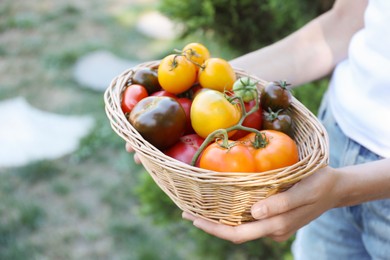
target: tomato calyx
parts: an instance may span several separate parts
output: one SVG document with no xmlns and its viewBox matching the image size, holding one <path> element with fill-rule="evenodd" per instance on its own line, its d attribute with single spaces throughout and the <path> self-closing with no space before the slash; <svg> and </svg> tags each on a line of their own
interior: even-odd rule
<svg viewBox="0 0 390 260">
<path fill-rule="evenodd" d="M 276 81 L 275 84 L 280 87 L 286 90 L 290 91 L 289 86 L 290 88 L 291 84 L 284 80 L 278 80 L 280 81 Z"/>
<path fill-rule="evenodd" d="M 270 108 L 269 107 L 268 111 L 263 111 L 263 129 L 268 130 L 275 130 L 280 131 L 288 135 L 293 138 L 294 134 L 293 127 L 294 129 L 294 123 L 288 110 L 283 109 L 279 109 L 279 110 L 275 112 Z"/>
<path fill-rule="evenodd" d="M 192 48 L 187 48 L 189 49 L 181 50 L 175 49 L 175 53 L 176 52 L 179 54 L 177 55 L 182 55 L 184 56 L 191 62 L 198 67 L 202 69 L 204 69 L 203 68 L 202 64 L 200 64 L 193 59 L 193 57 L 198 58 L 202 57 L 201 56 L 197 51 Z"/>
<path fill-rule="evenodd" d="M 193 57 L 198 58 L 202 57 L 201 56 L 200 54 L 193 49 L 192 48 L 188 48 L 190 49 L 182 50 L 174 49 L 174 50 L 177 54 L 175 55 L 179 56 L 183 56 L 189 61 L 194 64 L 194 65 L 200 69 L 204 69 L 205 67 L 204 65 L 199 63 L 195 61 L 194 61 Z"/>
<path fill-rule="evenodd" d="M 170 66 L 170 71 L 172 71 L 179 66 L 179 62 L 175 59 L 177 59 L 177 57 L 182 56 L 186 56 L 181 54 L 176 54 L 173 58 L 171 63 Z"/>
<path fill-rule="evenodd" d="M 256 149 L 265 148 L 269 143 L 269 141 L 265 133 L 263 132 L 257 132 L 255 136 L 254 141 L 251 141 L 251 145 Z"/>
<path fill-rule="evenodd" d="M 283 110 L 284 109 L 279 109 L 279 110 L 275 112 L 270 108 L 268 108 L 268 112 L 264 112 L 265 115 L 265 119 L 268 121 L 272 121 L 271 122 L 277 119 L 278 119 L 278 118 L 280 114 Z"/>
<path fill-rule="evenodd" d="M 249 77 L 241 77 L 234 82 L 233 86 L 233 90 L 234 94 L 243 98 L 244 102 L 249 102 L 257 98 L 257 92 L 258 94 L 257 87 L 258 82 L 253 79 Z"/>
<path fill-rule="evenodd" d="M 236 142 L 229 142 L 229 141 L 226 137 L 225 139 L 223 134 L 223 138 L 216 137 L 215 141 L 218 145 L 219 146 L 222 148 L 229 150 L 234 146 L 236 145 Z"/>
</svg>

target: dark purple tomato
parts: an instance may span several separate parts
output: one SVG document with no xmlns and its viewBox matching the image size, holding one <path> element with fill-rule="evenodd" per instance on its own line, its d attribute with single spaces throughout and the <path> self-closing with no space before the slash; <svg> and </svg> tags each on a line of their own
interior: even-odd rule
<svg viewBox="0 0 390 260">
<path fill-rule="evenodd" d="M 138 102 L 129 115 L 129 121 L 133 126 L 143 137 L 146 140 L 159 149 L 162 150 L 166 149 L 175 144 L 184 133 L 186 126 L 186 114 L 179 102 L 175 99 L 168 97 L 149 96 Z"/>
<path fill-rule="evenodd" d="M 267 111 L 263 111 L 263 129 L 266 130 L 276 130 L 284 133 L 288 135 L 292 138 L 293 138 L 293 121 L 291 116 L 288 110 L 283 110 L 281 109 L 276 112 L 274 112 L 270 109 Z"/>
<path fill-rule="evenodd" d="M 261 99 L 260 103 L 263 109 L 263 110 L 268 111 L 269 107 L 270 108 L 274 111 L 276 111 L 280 109 L 286 109 L 291 105 L 292 99 L 292 95 L 289 88 L 290 84 L 284 81 L 272 81 L 267 84 L 264 88 L 261 94 Z"/>
</svg>

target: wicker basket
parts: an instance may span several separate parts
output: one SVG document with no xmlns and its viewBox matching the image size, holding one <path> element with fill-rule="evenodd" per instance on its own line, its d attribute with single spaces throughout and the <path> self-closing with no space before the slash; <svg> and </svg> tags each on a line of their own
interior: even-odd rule
<svg viewBox="0 0 390 260">
<path fill-rule="evenodd" d="M 191 166 L 167 156 L 144 139 L 130 124 L 121 110 L 121 95 L 126 86 L 131 82 L 132 75 L 137 68 L 144 67 L 157 68 L 160 61 L 143 63 L 134 68 L 130 68 L 114 78 L 104 95 L 107 115 L 115 132 L 131 145 L 138 155 L 143 165 L 159 187 L 163 190 L 180 209 L 214 222 L 218 222 L 230 225 L 238 225 L 242 223 L 253 221 L 250 211 L 251 207 L 254 203 L 271 195 L 287 189 L 297 182 L 311 174 L 328 163 L 328 140 L 326 131 L 313 114 L 297 100 L 293 98 L 291 111 L 295 124 L 294 137 L 298 145 L 300 161 L 294 165 L 281 169 L 258 173 L 220 173 Z M 249 76 L 259 81 L 259 88 L 263 87 L 266 82 L 236 69 L 235 71 L 238 77 Z"/>
</svg>

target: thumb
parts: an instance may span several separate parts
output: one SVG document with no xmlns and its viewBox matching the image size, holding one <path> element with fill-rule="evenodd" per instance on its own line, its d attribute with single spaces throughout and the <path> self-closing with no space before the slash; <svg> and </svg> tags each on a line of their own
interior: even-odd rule
<svg viewBox="0 0 390 260">
<path fill-rule="evenodd" d="M 289 211 L 295 208 L 308 204 L 307 200 L 304 199 L 308 196 L 305 196 L 301 190 L 294 186 L 290 189 L 284 192 L 279 193 L 271 196 L 256 203 L 252 206 L 251 211 L 253 218 L 258 219 L 263 219 L 284 213 Z"/>
</svg>

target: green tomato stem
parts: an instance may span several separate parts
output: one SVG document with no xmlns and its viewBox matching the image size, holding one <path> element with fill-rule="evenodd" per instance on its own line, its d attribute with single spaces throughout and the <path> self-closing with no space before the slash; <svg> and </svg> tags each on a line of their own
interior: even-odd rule
<svg viewBox="0 0 390 260">
<path fill-rule="evenodd" d="M 222 136 L 222 146 L 227 147 L 228 147 L 228 131 L 225 129 L 218 129 L 213 132 L 209 134 L 202 144 L 193 157 L 191 161 L 191 164 L 193 167 L 196 163 L 200 155 L 207 146 L 219 136 Z"/>
<path fill-rule="evenodd" d="M 186 59 L 193 63 L 193 64 L 201 69 L 205 69 L 205 66 L 194 61 L 187 56 L 187 54 L 191 57 L 193 56 L 198 57 L 200 56 L 197 52 L 190 48 L 191 49 L 189 49 L 185 51 L 180 50 L 176 49 L 173 50 L 177 53 L 178 53 L 183 56 L 187 58 Z"/>
</svg>

